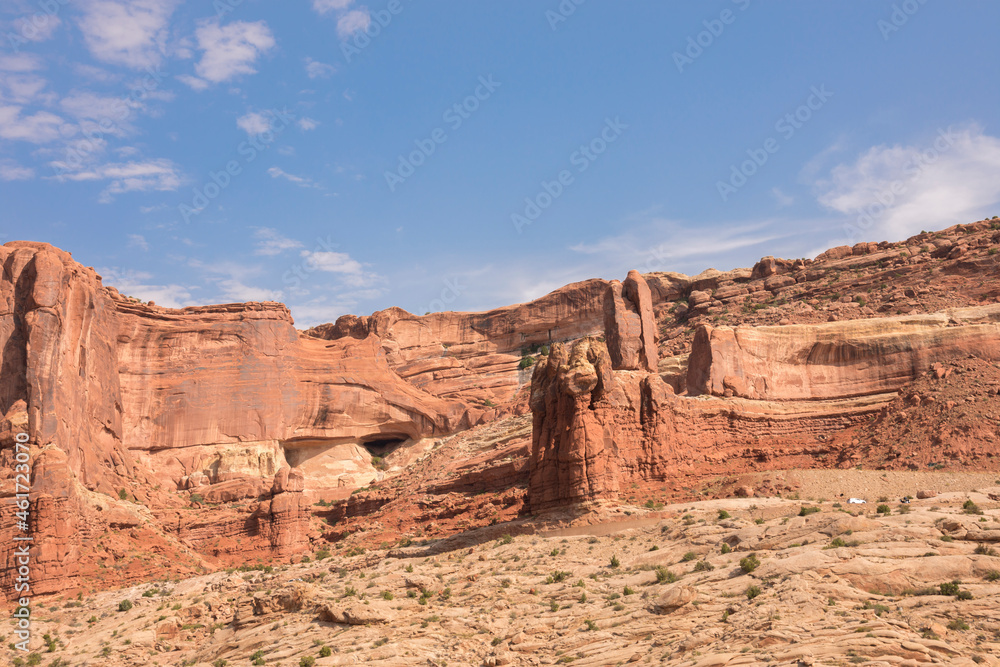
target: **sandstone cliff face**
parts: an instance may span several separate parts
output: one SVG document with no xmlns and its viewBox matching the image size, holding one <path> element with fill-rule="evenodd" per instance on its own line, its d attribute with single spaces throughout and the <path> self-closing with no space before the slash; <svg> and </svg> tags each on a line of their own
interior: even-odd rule
<svg viewBox="0 0 1000 667">
<path fill-rule="evenodd" d="M 699 462 L 716 464 L 720 473 L 735 460 L 768 466 L 777 458 L 829 454 L 829 436 L 866 421 L 895 398 L 897 389 L 927 373 L 933 363 L 975 357 L 985 360 L 1000 360 L 1000 306 L 954 309 L 938 314 L 823 324 L 751 328 L 701 328 L 697 333 L 687 372 L 688 393 L 719 396 L 712 399 L 678 396 L 659 374 L 643 370 L 615 370 L 639 358 L 635 314 L 623 306 L 622 290 L 613 282 L 607 291 L 608 350 L 598 339 L 583 339 L 570 348 L 555 344 L 546 364 L 534 370 L 531 401 L 533 428 L 527 505 L 534 511 L 615 498 L 624 486 L 636 482 L 664 481 Z"/>
<path fill-rule="evenodd" d="M 441 312 L 418 316 L 397 308 L 376 312 L 369 317 L 343 316 L 334 324 L 317 327 L 306 333 L 328 340 L 360 339 L 375 335 L 391 369 L 414 386 L 436 396 L 460 399 L 473 404 L 503 404 L 513 399 L 517 391 L 530 378 L 530 372 L 519 369 L 523 350 L 600 333 L 603 329 L 605 281 L 595 279 L 568 285 L 534 301 L 480 313 Z"/>
<path fill-rule="evenodd" d="M 975 308 L 954 309 L 934 314 L 779 327 L 714 327 L 703 325 L 696 334 L 688 367 L 687 384 L 689 393 L 771 400 L 800 400 L 837 398 L 893 392 L 927 372 L 933 362 L 947 362 L 972 355 L 989 360 L 1000 360 L 1000 304 Z"/>
<path fill-rule="evenodd" d="M 448 433 L 469 427 L 486 414 L 460 402 L 437 398 L 400 379 L 390 368 L 376 336 L 329 341 L 298 335 L 286 307 L 279 304 L 247 304 L 174 310 L 136 304 L 103 285 L 95 272 L 74 262 L 69 254 L 45 244 L 17 242 L 0 247 L 3 274 L 0 280 L 0 412 L 3 416 L 0 497 L 13 496 L 13 438 L 20 427 L 30 436 L 33 464 L 31 503 L 35 593 L 72 587 L 82 569 L 102 563 L 95 544 L 116 526 L 129 528 L 132 538 L 180 555 L 188 546 L 207 556 L 256 554 L 268 558 L 300 552 L 309 545 L 307 492 L 340 487 L 337 462 L 369 440 L 401 440 Z M 206 523 L 170 492 L 192 487 L 215 501 L 251 500 L 248 517 L 215 515 Z M 5 511 L 0 520 L 0 556 L 8 555 L 15 528 L 13 514 Z M 325 472 L 307 484 L 304 471 L 308 469 Z M 0 587 L 10 588 L 12 573 L 0 575 Z"/>
</svg>

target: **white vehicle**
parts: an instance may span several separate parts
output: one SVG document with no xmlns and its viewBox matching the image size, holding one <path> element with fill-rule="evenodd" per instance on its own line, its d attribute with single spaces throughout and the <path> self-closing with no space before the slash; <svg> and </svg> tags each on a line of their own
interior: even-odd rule
<svg viewBox="0 0 1000 667">
<path fill-rule="evenodd" d="M 866 500 L 862 499 L 854 498 L 850 498 L 848 501 L 849 504 L 866 504 Z"/>
</svg>

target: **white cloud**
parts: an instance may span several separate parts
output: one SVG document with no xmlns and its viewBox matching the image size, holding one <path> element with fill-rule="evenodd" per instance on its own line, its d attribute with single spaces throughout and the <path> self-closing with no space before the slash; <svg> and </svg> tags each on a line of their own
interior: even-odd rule
<svg viewBox="0 0 1000 667">
<path fill-rule="evenodd" d="M 237 119 L 237 126 L 252 136 L 261 134 L 269 130 L 271 122 L 269 118 L 266 114 L 259 112 L 250 112 L 245 115 Z"/>
<path fill-rule="evenodd" d="M 865 152 L 853 164 L 841 164 L 833 168 L 828 177 L 817 182 L 820 204 L 851 218 L 843 227 L 849 241 L 896 239 L 905 238 L 923 229 L 940 229 L 956 223 L 971 221 L 993 213 L 992 207 L 1000 201 L 1000 139 L 984 134 L 979 126 L 950 127 L 918 146 L 876 146 Z"/>
<path fill-rule="evenodd" d="M 191 298 L 191 288 L 175 284 L 159 285 L 149 283 L 153 276 L 149 273 L 117 268 L 99 268 L 98 273 L 102 276 L 104 284 L 115 287 L 124 295 L 131 296 L 147 301 L 153 301 L 158 305 L 170 308 L 181 308 L 200 304 Z"/>
<path fill-rule="evenodd" d="M 301 129 L 305 131 L 310 131 L 315 129 L 320 126 L 320 122 L 314 119 L 308 117 L 304 117 L 298 120 L 298 124 Z"/>
<path fill-rule="evenodd" d="M 34 177 L 35 173 L 33 169 L 21 166 L 9 160 L 2 160 L 0 163 L 0 180 L 5 181 L 28 180 Z"/>
<path fill-rule="evenodd" d="M 29 72 L 36 71 L 43 68 L 44 64 L 41 58 L 35 54 L 25 53 L 0 55 L 0 71 L 9 72 Z"/>
<path fill-rule="evenodd" d="M 313 0 L 312 5 L 315 11 L 321 14 L 326 14 L 332 11 L 339 11 L 348 8 L 353 2 L 353 0 Z"/>
<path fill-rule="evenodd" d="M 225 279 L 217 282 L 218 287 L 220 288 L 224 296 L 234 302 L 263 301 L 281 301 L 283 294 L 280 290 L 274 290 L 246 285 L 236 279 Z"/>
<path fill-rule="evenodd" d="M 174 191 L 184 182 L 179 167 L 168 159 L 157 159 L 143 162 L 108 163 L 85 170 L 65 174 L 55 177 L 58 180 L 82 181 L 101 180 L 109 180 L 110 182 L 100 196 L 98 201 L 105 203 L 112 201 L 115 195 L 136 191 L 144 192 L 151 191 Z"/>
<path fill-rule="evenodd" d="M 60 117 L 47 111 L 40 111 L 32 115 L 21 116 L 22 106 L 0 106 L 0 139 L 17 140 L 40 144 L 48 143 L 59 139 L 63 134 L 71 132 L 72 128 Z"/>
<path fill-rule="evenodd" d="M 296 240 L 285 237 L 278 230 L 271 228 L 255 228 L 254 236 L 257 240 L 256 247 L 254 254 L 258 255 L 271 256 L 278 255 L 285 251 L 299 248 L 303 245 Z"/>
<path fill-rule="evenodd" d="M 303 177 L 288 173 L 278 167 L 275 166 L 268 169 L 268 174 L 272 176 L 272 178 L 283 178 L 302 187 L 320 189 L 324 188 L 309 178 Z"/>
<path fill-rule="evenodd" d="M 785 194 L 778 186 L 771 189 L 771 195 L 775 200 L 778 207 L 783 208 L 789 206 L 794 203 L 794 199 L 792 196 Z"/>
<path fill-rule="evenodd" d="M 103 96 L 89 91 L 75 91 L 61 100 L 59 104 L 63 111 L 76 118 L 96 121 L 104 126 L 99 132 L 119 136 L 133 128 L 127 121 L 136 109 L 142 109 L 142 104 L 133 101 L 134 108 L 124 98 Z"/>
<path fill-rule="evenodd" d="M 218 21 L 209 19 L 200 22 L 196 32 L 198 47 L 203 53 L 201 59 L 195 66 L 196 77 L 186 75 L 176 77 L 196 90 L 203 90 L 211 84 L 227 81 L 241 75 L 256 74 L 254 64 L 260 56 L 272 49 L 276 44 L 273 34 L 265 21 L 249 22 L 240 21 L 221 26 Z"/>
<path fill-rule="evenodd" d="M 332 65 L 323 63 L 308 57 L 305 60 L 305 67 L 307 75 L 310 79 L 323 78 L 327 78 L 333 75 L 336 71 L 336 67 Z"/>
<path fill-rule="evenodd" d="M 30 17 L 22 17 L 13 22 L 14 29 L 13 33 L 17 39 L 23 39 L 30 42 L 41 42 L 50 39 L 61 24 L 60 18 L 55 13 L 35 11 Z"/>
<path fill-rule="evenodd" d="M 138 69 L 155 66 L 162 62 L 167 50 L 166 46 L 170 18 L 177 5 L 177 0 L 89 0 L 83 4 L 83 14 L 78 23 L 84 36 L 84 40 L 91 53 L 97 60 Z"/>
<path fill-rule="evenodd" d="M 354 274 L 362 272 L 362 267 L 360 263 L 352 259 L 349 254 L 330 251 L 303 251 L 301 255 L 312 269 L 329 272 Z"/>
<path fill-rule="evenodd" d="M 341 39 L 345 39 L 350 36 L 359 31 L 366 30 L 370 24 L 370 15 L 367 9 L 363 9 L 353 10 L 340 17 L 337 23 L 337 32 Z"/>
<path fill-rule="evenodd" d="M 19 104 L 29 104 L 33 103 L 50 104 L 55 100 L 55 95 L 51 93 L 43 93 L 48 83 L 46 79 L 35 74 L 27 74 L 0 72 L 0 100 L 8 103 Z"/>
<path fill-rule="evenodd" d="M 149 246 L 144 236 L 136 234 L 130 234 L 126 236 L 128 240 L 127 247 L 132 248 L 137 248 L 143 251 L 149 251 Z"/>
</svg>

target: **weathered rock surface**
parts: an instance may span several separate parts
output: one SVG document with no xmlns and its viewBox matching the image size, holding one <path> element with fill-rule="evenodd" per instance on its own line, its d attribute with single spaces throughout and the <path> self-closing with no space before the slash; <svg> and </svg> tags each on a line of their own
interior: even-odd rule
<svg viewBox="0 0 1000 667">
<path fill-rule="evenodd" d="M 892 392 L 926 372 L 934 362 L 946 362 L 972 355 L 987 360 L 1000 360 L 1000 304 L 970 308 L 954 309 L 935 314 L 780 327 L 714 327 L 703 325 L 696 334 L 688 368 L 687 387 L 690 394 L 733 395 L 751 399 L 780 400 L 827 399 Z"/>
</svg>

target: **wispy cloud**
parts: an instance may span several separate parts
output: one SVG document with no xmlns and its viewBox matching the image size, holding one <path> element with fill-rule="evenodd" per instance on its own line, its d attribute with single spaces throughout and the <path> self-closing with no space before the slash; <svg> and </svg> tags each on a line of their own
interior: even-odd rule
<svg viewBox="0 0 1000 667">
<path fill-rule="evenodd" d="M 275 229 L 263 227 L 261 228 L 255 228 L 254 235 L 256 242 L 255 255 L 271 256 L 278 255 L 288 250 L 298 249 L 302 247 L 302 243 L 293 239 L 286 237 Z"/>
<path fill-rule="evenodd" d="M 305 69 L 307 74 L 310 79 L 323 78 L 327 78 L 333 75 L 337 71 L 335 66 L 317 61 L 309 57 L 305 58 Z"/>
<path fill-rule="evenodd" d="M 937 229 L 989 215 L 1000 200 L 1000 139 L 986 134 L 976 125 L 948 128 L 918 145 L 874 146 L 851 163 L 839 164 L 831 170 L 828 176 L 817 181 L 818 200 L 824 207 L 850 217 L 845 227 L 854 241 L 865 239 L 902 239 L 924 229 Z"/>
<path fill-rule="evenodd" d="M 22 115 L 22 106 L 16 105 L 0 106 L 0 138 L 17 141 L 23 141 L 39 144 L 49 143 L 71 133 L 73 128 L 60 117 L 47 111 L 39 111 L 30 115 Z"/>
<path fill-rule="evenodd" d="M 307 117 L 303 117 L 296 122 L 300 128 L 304 131 L 310 131 L 315 129 L 320 126 L 320 122 L 314 119 Z"/>
<path fill-rule="evenodd" d="M 157 159 L 141 162 L 109 163 L 53 177 L 57 180 L 84 181 L 110 180 L 110 182 L 98 198 L 101 203 L 110 203 L 116 195 L 136 191 L 174 191 L 183 183 L 183 178 L 179 167 L 169 159 Z"/>
<path fill-rule="evenodd" d="M 0 180 L 6 181 L 27 180 L 32 179 L 35 174 L 34 169 L 21 166 L 10 160 L 0 160 Z"/>
<path fill-rule="evenodd" d="M 282 178 L 303 187 L 319 189 L 323 189 L 322 186 L 307 178 L 288 173 L 276 166 L 268 169 L 268 174 L 273 178 Z"/>
<path fill-rule="evenodd" d="M 104 284 L 115 287 L 124 295 L 131 296 L 147 301 L 153 301 L 158 305 L 170 308 L 180 308 L 199 305 L 198 301 L 192 299 L 192 288 L 176 284 L 157 284 L 151 282 L 153 277 L 151 273 L 118 268 L 99 268 L 98 270 L 103 279 Z"/>
<path fill-rule="evenodd" d="M 313 0 L 312 5 L 315 11 L 321 14 L 326 14 L 335 11 L 340 11 L 348 8 L 353 2 L 353 0 Z"/>
</svg>

